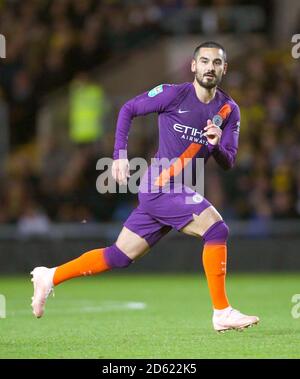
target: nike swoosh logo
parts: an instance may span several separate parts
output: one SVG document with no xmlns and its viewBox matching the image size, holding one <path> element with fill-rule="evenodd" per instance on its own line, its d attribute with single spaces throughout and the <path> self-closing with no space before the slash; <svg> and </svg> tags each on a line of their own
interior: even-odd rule
<svg viewBox="0 0 300 379">
<path fill-rule="evenodd" d="M 182 114 L 181 113 L 191 112 L 188 110 L 183 110 L 179 109 L 178 112 L 178 113 Z"/>
</svg>

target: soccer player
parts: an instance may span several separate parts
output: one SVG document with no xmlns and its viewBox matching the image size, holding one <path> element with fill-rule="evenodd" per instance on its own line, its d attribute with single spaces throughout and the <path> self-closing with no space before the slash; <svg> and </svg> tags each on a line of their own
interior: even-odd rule
<svg viewBox="0 0 300 379">
<path fill-rule="evenodd" d="M 205 162 L 211 155 L 223 169 L 227 170 L 233 167 L 237 153 L 240 121 L 239 106 L 222 90 L 218 86 L 227 70 L 226 50 L 217 42 L 204 42 L 195 49 L 190 69 L 194 75 L 194 81 L 181 84 L 163 84 L 126 102 L 120 110 L 116 129 L 112 175 L 119 184 L 126 184 L 129 176 L 129 163 L 126 155 L 129 130 L 133 117 L 158 112 L 159 134 L 159 147 L 155 159 L 168 158 L 173 163 L 159 171 L 158 175 L 152 176 L 154 162 L 148 169 L 141 182 L 139 194 L 139 204 L 126 221 L 115 243 L 111 246 L 88 251 L 76 259 L 54 268 L 38 267 L 32 271 L 34 290 L 32 301 L 33 313 L 37 318 L 43 315 L 46 300 L 54 286 L 75 277 L 100 273 L 111 269 L 128 267 L 132 262 L 144 254 L 158 241 L 173 228 L 186 234 L 203 238 L 204 246 L 202 258 L 213 307 L 212 323 L 215 331 L 223 331 L 231 329 L 243 329 L 259 322 L 259 317 L 246 315 L 231 307 L 226 292 L 225 285 L 227 254 L 227 241 L 229 229 L 219 213 L 209 201 L 186 185 L 174 180 L 184 167 L 186 161 L 194 161 L 198 158 L 203 158 Z M 171 183 L 168 191 L 163 191 L 164 186 Z"/>
</svg>

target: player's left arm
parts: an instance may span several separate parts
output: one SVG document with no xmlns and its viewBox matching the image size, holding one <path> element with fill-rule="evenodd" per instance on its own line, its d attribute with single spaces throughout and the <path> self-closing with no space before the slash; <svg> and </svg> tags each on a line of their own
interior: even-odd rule
<svg viewBox="0 0 300 379">
<path fill-rule="evenodd" d="M 232 110 L 225 123 L 223 130 L 218 127 L 208 120 L 208 125 L 204 129 L 207 131 L 203 134 L 207 136 L 208 144 L 209 142 L 208 148 L 214 157 L 217 163 L 225 170 L 229 170 L 234 166 L 237 153 L 238 149 L 239 131 L 240 125 L 240 113 L 239 109 L 237 105 L 235 105 Z"/>
</svg>

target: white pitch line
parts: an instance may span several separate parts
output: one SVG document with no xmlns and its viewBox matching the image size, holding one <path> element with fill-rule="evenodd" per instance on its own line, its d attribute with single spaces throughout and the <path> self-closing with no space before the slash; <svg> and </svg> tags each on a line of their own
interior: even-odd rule
<svg viewBox="0 0 300 379">
<path fill-rule="evenodd" d="M 97 305 L 89 305 L 78 307 L 71 307 L 65 308 L 65 306 L 60 308 L 59 306 L 55 309 L 46 309 L 46 313 L 53 314 L 58 314 L 89 313 L 102 313 L 114 311 L 123 311 L 130 310 L 128 311 L 137 310 L 144 310 L 147 306 L 147 304 L 142 302 L 134 302 L 104 302 Z M 24 314 L 31 314 L 31 309 L 29 305 L 28 309 L 22 309 L 14 311 L 8 311 L 6 317 L 14 316 Z"/>
</svg>

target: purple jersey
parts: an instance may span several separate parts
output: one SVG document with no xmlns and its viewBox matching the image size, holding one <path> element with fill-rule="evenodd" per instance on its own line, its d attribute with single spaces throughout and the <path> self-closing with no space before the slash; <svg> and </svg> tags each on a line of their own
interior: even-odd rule
<svg viewBox="0 0 300 379">
<path fill-rule="evenodd" d="M 218 164 L 225 169 L 231 168 L 234 164 L 238 148 L 240 113 L 237 105 L 225 92 L 218 88 L 214 98 L 207 104 L 200 101 L 197 96 L 192 82 L 180 84 L 162 84 L 149 91 L 134 98 L 124 104 L 120 111 L 117 124 L 115 144 L 113 158 L 118 159 L 120 150 L 127 150 L 128 135 L 132 119 L 137 116 L 150 114 L 154 112 L 158 113 L 159 136 L 159 147 L 155 157 L 173 159 L 184 155 L 191 158 L 204 158 L 206 162 L 210 155 L 213 155 Z M 216 146 L 209 143 L 203 134 L 209 118 L 222 129 L 222 135 L 220 143 Z"/>
<path fill-rule="evenodd" d="M 239 108 L 234 101 L 221 90 L 217 89 L 216 94 L 209 104 L 202 103 L 197 97 L 193 83 L 186 83 L 178 85 L 163 84 L 127 102 L 121 109 L 118 120 L 114 153 L 114 159 L 120 158 L 120 150 L 127 150 L 128 135 L 133 117 L 154 112 L 158 113 L 159 129 L 159 147 L 155 157 L 159 160 L 166 158 L 173 161 L 167 170 L 163 169 L 158 176 L 154 176 L 154 185 L 150 173 L 157 163 L 153 162 L 142 180 L 139 189 L 139 204 L 123 225 L 146 240 L 151 247 L 173 228 L 180 230 L 186 225 L 193 220 L 194 214 L 198 215 L 211 205 L 205 198 L 184 183 L 177 183 L 167 192 L 162 191 L 166 177 L 169 182 L 175 184 L 172 180 L 178 173 L 177 168 L 182 169 L 176 163 L 181 163 L 183 157 L 192 162 L 192 177 L 196 172 L 195 158 L 204 158 L 205 163 L 211 154 L 224 169 L 231 168 L 234 163 L 238 147 L 239 126 L 240 118 Z M 223 130 L 221 140 L 217 146 L 211 145 L 203 134 L 208 118 Z M 151 178 L 151 192 L 145 185 Z M 159 189 L 156 194 L 152 189 Z M 167 171 L 167 176 L 161 175 Z M 179 187 L 180 191 L 176 191 Z"/>
</svg>

